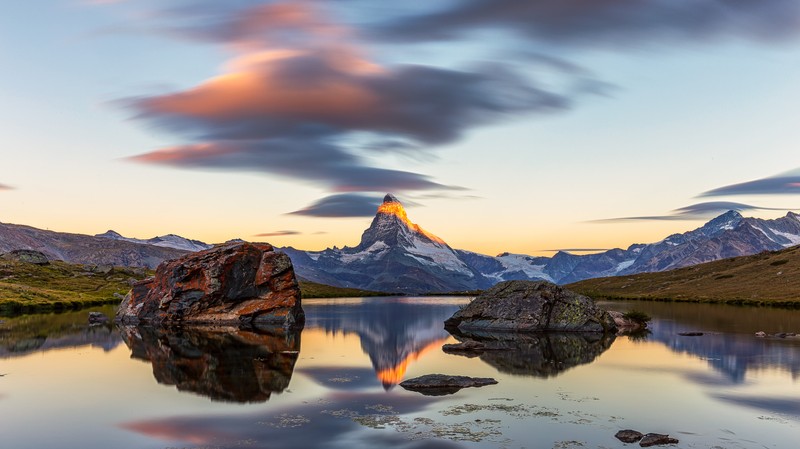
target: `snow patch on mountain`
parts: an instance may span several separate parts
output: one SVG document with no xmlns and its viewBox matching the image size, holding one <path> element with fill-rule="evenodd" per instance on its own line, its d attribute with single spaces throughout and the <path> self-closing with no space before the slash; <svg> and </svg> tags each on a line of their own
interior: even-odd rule
<svg viewBox="0 0 800 449">
<path fill-rule="evenodd" d="M 519 254 L 504 253 L 497 257 L 496 258 L 503 266 L 507 272 L 521 272 L 532 279 L 541 279 L 553 282 L 553 279 L 546 273 L 544 271 L 546 264 L 536 264 L 532 261 L 536 260 L 530 256 Z"/>
<path fill-rule="evenodd" d="M 414 237 L 411 241 L 411 246 L 405 248 L 412 257 L 424 264 L 439 266 L 449 271 L 461 273 L 469 277 L 473 277 L 474 275 L 464 262 L 460 260 L 455 252 L 448 246 L 442 245 L 435 241 L 425 241 L 419 238 Z"/>
</svg>

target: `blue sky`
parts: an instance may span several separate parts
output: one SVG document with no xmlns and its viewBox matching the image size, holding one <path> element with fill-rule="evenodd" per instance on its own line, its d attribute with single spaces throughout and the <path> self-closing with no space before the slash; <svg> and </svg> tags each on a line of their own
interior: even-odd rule
<svg viewBox="0 0 800 449">
<path fill-rule="evenodd" d="M 5 146 L 0 172 L 0 220 L 71 232 L 98 233 L 110 229 L 139 238 L 172 232 L 212 242 L 268 234 L 271 243 L 309 249 L 356 243 L 378 199 L 389 190 L 411 205 L 409 217 L 457 247 L 488 253 L 507 251 L 531 254 L 554 248 L 606 248 L 656 240 L 695 227 L 736 202 L 745 214 L 772 218 L 800 208 L 800 162 L 795 148 L 800 136 L 800 4 L 794 1 L 648 0 L 625 2 L 487 0 L 407 2 L 400 8 L 360 0 L 242 1 L 110 1 L 44 0 L 3 5 L 0 21 L 0 120 Z"/>
</svg>

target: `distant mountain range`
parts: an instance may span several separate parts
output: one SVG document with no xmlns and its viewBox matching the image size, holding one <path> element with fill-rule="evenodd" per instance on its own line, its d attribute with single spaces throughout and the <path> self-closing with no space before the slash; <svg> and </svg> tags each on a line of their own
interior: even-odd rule
<svg viewBox="0 0 800 449">
<path fill-rule="evenodd" d="M 723 214 L 697 229 L 681 234 L 674 234 L 659 242 L 648 244 L 635 244 L 626 249 L 615 249 L 590 255 L 576 255 L 561 251 L 550 257 L 535 257 L 518 254 L 504 253 L 494 257 L 452 248 L 443 240 L 410 222 L 402 205 L 393 195 L 387 195 L 368 229 L 364 231 L 360 244 L 352 248 L 330 248 L 323 251 L 302 251 L 290 247 L 282 249 L 292 257 L 298 275 L 313 281 L 337 286 L 414 293 L 483 289 L 505 280 L 544 280 L 564 284 L 592 278 L 669 270 L 726 258 L 777 250 L 800 244 L 800 215 L 790 212 L 784 217 L 772 220 L 745 218 L 735 210 Z"/>
<path fill-rule="evenodd" d="M 411 293 L 445 292 L 484 289 L 504 280 L 543 280 L 565 284 L 592 278 L 665 271 L 726 258 L 778 250 L 800 244 L 800 215 L 790 212 L 786 216 L 772 220 L 746 218 L 734 210 L 720 215 L 699 228 L 682 234 L 674 234 L 656 243 L 632 245 L 626 249 L 614 249 L 595 254 L 577 255 L 562 251 L 551 257 L 536 257 L 519 254 L 503 253 L 495 257 L 452 248 L 443 240 L 410 221 L 402 204 L 392 194 L 387 194 L 369 227 L 363 233 L 360 243 L 356 247 L 331 248 L 321 251 L 304 251 L 289 247 L 281 248 L 291 257 L 299 278 L 334 286 L 379 291 Z M 113 231 L 93 236 L 59 233 L 18 225 L 0 224 L 0 252 L 18 249 L 34 249 L 44 252 L 48 257 L 75 263 L 154 267 L 163 260 L 178 257 L 186 252 L 207 249 L 213 245 L 171 234 L 144 240 L 124 237 Z"/>
<path fill-rule="evenodd" d="M 49 231 L 21 225 L 0 223 L 0 253 L 21 249 L 37 250 L 45 254 L 49 259 L 81 264 L 107 265 L 154 268 L 162 261 L 179 257 L 187 252 L 183 249 L 102 237 Z"/>
<path fill-rule="evenodd" d="M 125 241 L 133 243 L 144 244 L 181 250 L 192 252 L 200 251 L 212 248 L 214 246 L 197 240 L 192 240 L 173 234 L 168 234 L 164 236 L 158 236 L 147 240 L 125 237 L 112 230 L 94 236 L 119 241 Z"/>
</svg>

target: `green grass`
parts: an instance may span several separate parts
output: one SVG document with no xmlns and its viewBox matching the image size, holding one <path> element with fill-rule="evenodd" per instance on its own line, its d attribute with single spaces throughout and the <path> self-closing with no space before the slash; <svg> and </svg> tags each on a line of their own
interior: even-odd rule
<svg viewBox="0 0 800 449">
<path fill-rule="evenodd" d="M 364 297 L 387 296 L 397 295 L 393 293 L 371 291 L 352 288 L 341 288 L 300 279 L 299 282 L 302 298 L 326 298 L 349 297 Z"/>
<path fill-rule="evenodd" d="M 142 270 L 116 267 L 107 274 L 91 272 L 86 266 L 55 261 L 43 266 L 8 260 L 0 260 L 0 314 L 6 316 L 24 313 L 36 313 L 54 311 L 75 310 L 86 307 L 103 304 L 118 303 L 119 299 L 114 297 L 114 293 L 125 295 L 130 289 L 129 279 L 142 279 L 148 274 Z"/>
<path fill-rule="evenodd" d="M 665 272 L 630 275 L 586 280 L 571 284 L 567 288 L 597 299 L 607 299 L 673 301 L 708 303 L 722 303 L 738 305 L 773 306 L 795 308 L 800 307 L 800 246 L 779 251 L 726 259 Z"/>
</svg>

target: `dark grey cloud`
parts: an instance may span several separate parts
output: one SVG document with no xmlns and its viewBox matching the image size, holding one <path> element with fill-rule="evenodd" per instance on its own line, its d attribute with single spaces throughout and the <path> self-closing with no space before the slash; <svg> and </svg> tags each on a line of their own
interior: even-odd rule
<svg viewBox="0 0 800 449">
<path fill-rule="evenodd" d="M 796 169 L 791 171 L 768 177 L 746 182 L 724 186 L 702 193 L 699 197 L 729 196 L 738 195 L 769 195 L 800 194 L 800 169 Z"/>
<path fill-rule="evenodd" d="M 323 198 L 304 208 L 290 213 L 290 214 L 317 217 L 369 217 L 375 215 L 377 209 L 382 201 L 382 197 L 355 193 L 346 193 L 342 194 L 333 195 Z"/>
<path fill-rule="evenodd" d="M 10 186 L 4 184 L 0 184 L 0 191 L 13 190 L 14 190 L 14 188 Z"/>
<path fill-rule="evenodd" d="M 451 3 L 439 11 L 417 14 L 383 23 L 372 31 L 375 36 L 392 41 L 439 41 L 445 39 L 465 38 L 476 31 L 491 29 L 510 31 L 519 36 L 551 44 L 611 48 L 615 50 L 661 42 L 683 41 L 692 43 L 727 38 L 744 39 L 769 42 L 796 37 L 800 32 L 800 2 L 792 0 L 575 0 L 465 0 Z"/>
<path fill-rule="evenodd" d="M 274 237 L 285 236 L 298 235 L 302 234 L 301 232 L 292 230 L 282 230 L 280 231 L 276 231 L 256 234 L 253 236 L 258 237 Z"/>
<path fill-rule="evenodd" d="M 734 202 L 715 201 L 699 203 L 673 210 L 669 215 L 621 217 L 617 218 L 593 220 L 590 222 L 597 223 L 611 223 L 633 221 L 659 221 L 682 220 L 691 220 L 711 218 L 732 210 L 740 212 L 752 210 L 781 210 L 785 211 L 791 209 L 762 207 Z"/>
</svg>

